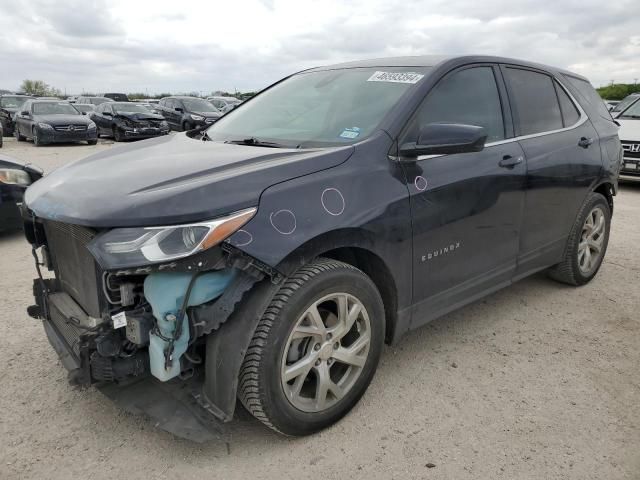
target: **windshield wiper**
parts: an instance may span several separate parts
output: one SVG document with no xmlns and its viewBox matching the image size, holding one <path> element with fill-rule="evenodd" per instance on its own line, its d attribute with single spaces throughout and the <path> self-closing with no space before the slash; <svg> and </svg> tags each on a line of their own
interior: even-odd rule
<svg viewBox="0 0 640 480">
<path fill-rule="evenodd" d="M 640 115 L 624 115 L 624 114 L 620 116 L 623 118 L 632 118 L 636 119 L 640 118 Z"/>
<path fill-rule="evenodd" d="M 249 138 L 234 140 L 226 140 L 224 143 L 243 145 L 253 146 L 257 146 L 273 148 L 292 148 L 292 147 L 274 142 L 264 141 L 260 140 L 255 137 L 249 137 Z"/>
</svg>

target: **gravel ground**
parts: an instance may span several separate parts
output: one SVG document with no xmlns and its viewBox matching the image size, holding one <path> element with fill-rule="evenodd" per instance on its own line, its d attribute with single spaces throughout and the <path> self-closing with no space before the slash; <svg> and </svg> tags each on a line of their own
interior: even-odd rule
<svg viewBox="0 0 640 480">
<path fill-rule="evenodd" d="M 0 363 L 0 479 L 137 478 L 246 478 L 491 479 L 640 479 L 640 255 L 640 182 L 624 183 L 617 198 L 609 251 L 598 276 L 586 287 L 572 288 L 552 282 L 543 275 L 534 276 L 434 322 L 411 335 L 395 348 L 387 347 L 374 382 L 358 406 L 339 424 L 313 437 L 298 439 L 283 438 L 267 430 L 243 412 L 231 425 L 230 443 L 193 444 L 158 430 L 144 418 L 122 412 L 94 389 L 78 390 L 67 385 L 66 376 L 39 323 L 26 315 L 34 269 L 28 246 L 19 234 L 0 235 L 0 351 L 4 360 Z M 2 153 L 39 164 L 48 171 L 95 151 L 112 148 L 112 142 L 101 141 L 97 146 L 75 145 L 38 148 L 6 138 Z"/>
</svg>

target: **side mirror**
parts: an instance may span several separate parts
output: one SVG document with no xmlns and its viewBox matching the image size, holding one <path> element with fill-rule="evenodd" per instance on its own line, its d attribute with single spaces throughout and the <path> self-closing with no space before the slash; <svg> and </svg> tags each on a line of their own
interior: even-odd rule
<svg viewBox="0 0 640 480">
<path fill-rule="evenodd" d="M 400 147 L 400 156 L 407 158 L 414 159 L 422 155 L 435 155 L 478 152 L 483 150 L 487 137 L 486 130 L 482 127 L 471 125 L 439 123 L 431 123 L 421 127 L 417 142 L 412 142 L 404 144 Z"/>
<path fill-rule="evenodd" d="M 183 113 L 184 112 L 183 108 L 177 107 L 175 107 L 175 111 Z"/>
<path fill-rule="evenodd" d="M 110 112 L 104 111 L 106 112 L 102 112 L 103 116 L 112 116 L 112 113 Z"/>
<path fill-rule="evenodd" d="M 28 116 L 30 115 L 28 111 L 23 111 L 19 113 L 21 114 L 19 115 L 24 116 Z"/>
<path fill-rule="evenodd" d="M 83 115 L 87 115 L 87 112 L 86 111 L 82 111 L 81 114 Z"/>
</svg>

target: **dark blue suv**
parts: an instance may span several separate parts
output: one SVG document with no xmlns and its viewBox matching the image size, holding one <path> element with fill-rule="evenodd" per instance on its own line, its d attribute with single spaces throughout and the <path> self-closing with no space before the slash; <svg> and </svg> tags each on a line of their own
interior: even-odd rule
<svg viewBox="0 0 640 480">
<path fill-rule="evenodd" d="M 24 210 L 27 237 L 55 276 L 36 278 L 30 315 L 43 319 L 47 335 L 77 384 L 94 384 L 126 408 L 148 411 L 162 427 L 193 439 L 206 423 L 201 418 L 232 419 L 237 397 L 258 420 L 287 435 L 308 435 L 336 422 L 356 404 L 373 377 L 384 343 L 396 343 L 408 331 L 538 271 L 547 270 L 552 278 L 578 287 L 595 277 L 606 252 L 622 154 L 616 125 L 588 80 L 572 72 L 507 58 L 470 56 L 387 58 L 311 69 L 286 77 L 222 117 L 209 128 L 149 140 L 130 147 L 100 153 L 48 175 L 27 190 Z"/>
</svg>

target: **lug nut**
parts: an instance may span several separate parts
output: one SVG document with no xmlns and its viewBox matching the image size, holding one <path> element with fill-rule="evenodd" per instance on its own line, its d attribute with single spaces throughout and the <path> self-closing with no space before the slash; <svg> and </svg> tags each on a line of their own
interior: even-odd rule
<svg viewBox="0 0 640 480">
<path fill-rule="evenodd" d="M 332 334 L 330 333 L 328 333 L 327 336 L 327 340 L 330 340 L 332 338 Z"/>
<path fill-rule="evenodd" d="M 317 361 L 316 359 L 315 366 L 319 366 L 321 364 L 321 360 L 318 359 Z"/>
<path fill-rule="evenodd" d="M 333 347 L 335 351 L 336 350 L 339 349 L 339 342 L 336 342 Z"/>
<path fill-rule="evenodd" d="M 327 361 L 328 365 L 332 365 L 333 361 L 334 361 L 333 358 L 329 358 Z"/>
<path fill-rule="evenodd" d="M 314 346 L 314 350 L 316 351 L 320 350 L 320 344 L 315 344 Z"/>
</svg>

